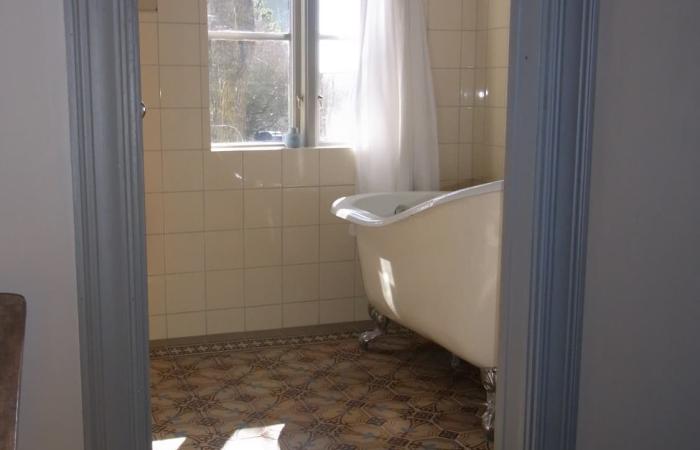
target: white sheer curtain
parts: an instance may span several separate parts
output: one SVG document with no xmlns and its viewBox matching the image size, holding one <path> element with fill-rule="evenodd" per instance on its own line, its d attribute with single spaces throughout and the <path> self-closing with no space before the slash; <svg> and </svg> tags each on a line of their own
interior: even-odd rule
<svg viewBox="0 0 700 450">
<path fill-rule="evenodd" d="M 428 48 L 424 0 L 362 0 L 360 44 L 360 58 L 357 75 L 355 95 L 356 119 L 355 145 L 357 172 L 357 191 L 361 193 L 412 190 L 438 190 L 439 184 L 437 122 Z"/>
</svg>

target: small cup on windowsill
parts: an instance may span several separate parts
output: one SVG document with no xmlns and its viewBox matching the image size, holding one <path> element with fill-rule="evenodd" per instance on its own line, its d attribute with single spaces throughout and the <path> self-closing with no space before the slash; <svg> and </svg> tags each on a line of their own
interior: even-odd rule
<svg viewBox="0 0 700 450">
<path fill-rule="evenodd" d="M 284 138 L 285 146 L 288 148 L 299 148 L 301 144 L 301 141 L 298 127 L 291 127 L 288 131 Z"/>
</svg>

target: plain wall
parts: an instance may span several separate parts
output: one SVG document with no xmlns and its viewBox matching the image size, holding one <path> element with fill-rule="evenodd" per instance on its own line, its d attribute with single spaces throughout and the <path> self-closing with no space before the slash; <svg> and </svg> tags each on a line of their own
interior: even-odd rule
<svg viewBox="0 0 700 450">
<path fill-rule="evenodd" d="M 28 304 L 28 319 L 22 378 L 19 444 L 20 450 L 81 450 L 83 446 L 74 234 L 68 118 L 66 61 L 63 2 L 44 0 L 1 0 L 0 5 L 0 146 L 0 290 L 20 293 L 26 296 Z"/>
<path fill-rule="evenodd" d="M 578 437 L 577 450 L 672 449 L 700 449 L 700 411 L 700 247 L 700 26 L 700 1 L 617 0 L 600 2 L 600 25 L 586 291 Z"/>
</svg>

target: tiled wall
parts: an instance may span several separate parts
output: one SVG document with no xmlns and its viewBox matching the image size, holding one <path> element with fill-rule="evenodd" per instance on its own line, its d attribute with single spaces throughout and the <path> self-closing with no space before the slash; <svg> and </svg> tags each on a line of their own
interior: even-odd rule
<svg viewBox="0 0 700 450">
<path fill-rule="evenodd" d="M 297 326 L 367 319 L 366 306 L 353 238 L 349 234 L 347 225 L 329 214 L 331 200 L 354 193 L 354 162 L 349 149 L 307 149 L 278 151 L 210 152 L 208 130 L 205 15 L 196 0 L 160 0 L 158 13 L 141 13 L 142 94 L 148 107 L 144 128 L 148 273 L 151 338 L 156 339 Z"/>
<path fill-rule="evenodd" d="M 309 325 L 367 319 L 366 306 L 354 241 L 346 225 L 327 212 L 333 199 L 354 193 L 354 160 L 349 149 L 311 149 L 237 152 L 211 152 L 209 146 L 206 0 L 158 0 L 158 12 L 141 12 L 142 94 L 149 111 L 144 120 L 144 134 L 149 298 L 151 339 L 157 339 Z M 489 15 L 488 0 L 429 0 L 428 17 L 429 39 L 438 109 L 442 188 L 449 189 L 470 184 L 472 179 L 493 179 L 492 161 L 502 140 L 491 126 L 505 110 L 505 94 L 479 99 L 477 91 L 503 74 L 503 56 L 486 44 L 503 42 L 502 17 Z M 493 5 L 504 0 L 490 0 Z"/>
<path fill-rule="evenodd" d="M 506 118 L 510 8 L 510 0 L 478 0 L 477 9 L 477 51 L 475 88 L 476 96 L 476 104 L 474 116 L 474 141 L 473 174 L 476 182 L 492 181 L 504 178 Z"/>
<path fill-rule="evenodd" d="M 468 184 L 502 178 L 504 157 L 509 11 L 509 0 L 428 0 L 428 32 L 434 83 L 438 112 L 441 183 L 444 189 L 458 188 Z"/>
</svg>

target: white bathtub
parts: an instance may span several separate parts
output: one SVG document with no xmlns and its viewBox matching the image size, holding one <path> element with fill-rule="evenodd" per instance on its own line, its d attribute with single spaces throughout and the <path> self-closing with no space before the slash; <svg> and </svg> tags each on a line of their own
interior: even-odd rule
<svg viewBox="0 0 700 450">
<path fill-rule="evenodd" d="M 333 214 L 354 224 L 364 283 L 370 305 L 382 315 L 409 328 L 441 345 L 459 357 L 481 368 L 490 369 L 497 366 L 502 194 L 502 180 L 453 192 L 405 192 L 356 195 L 336 200 L 332 207 Z M 406 210 L 395 214 L 397 208 Z"/>
</svg>

